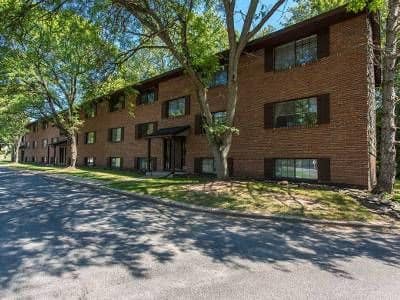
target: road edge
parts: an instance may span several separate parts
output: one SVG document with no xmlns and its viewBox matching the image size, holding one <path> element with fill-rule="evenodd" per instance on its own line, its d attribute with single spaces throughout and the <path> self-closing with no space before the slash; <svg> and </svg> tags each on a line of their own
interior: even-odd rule
<svg viewBox="0 0 400 300">
<path fill-rule="evenodd" d="M 138 198 L 139 200 L 146 201 L 150 201 L 154 203 L 196 212 L 208 213 L 216 215 L 220 215 L 230 217 L 236 217 L 249 219 L 266 220 L 281 221 L 293 223 L 301 223 L 336 226 L 381 229 L 400 230 L 400 226 L 394 223 L 385 224 L 371 223 L 367 223 L 359 221 L 341 221 L 318 219 L 313 219 L 301 217 L 289 216 L 270 215 L 266 214 L 249 212 L 242 212 L 219 208 L 214 208 L 184 203 L 166 198 L 140 194 L 133 192 L 125 191 L 105 186 L 104 184 L 97 184 L 89 182 L 83 178 L 79 177 L 75 177 L 80 180 L 71 179 L 62 175 L 49 174 L 44 171 L 37 171 L 9 168 L 13 170 L 41 176 L 54 180 L 60 180 L 92 188 L 101 189 L 110 192 L 116 193 L 125 196 Z"/>
</svg>

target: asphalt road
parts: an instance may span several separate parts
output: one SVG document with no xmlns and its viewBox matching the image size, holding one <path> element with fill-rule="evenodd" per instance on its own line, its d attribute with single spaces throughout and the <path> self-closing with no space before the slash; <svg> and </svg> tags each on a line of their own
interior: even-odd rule
<svg viewBox="0 0 400 300">
<path fill-rule="evenodd" d="M 0 168 L 0 298 L 69 299 L 400 299 L 400 236 L 398 232 L 382 232 L 364 229 L 349 229 L 233 218 L 190 212 L 143 201 L 73 184 L 53 181 L 36 175 Z"/>
</svg>

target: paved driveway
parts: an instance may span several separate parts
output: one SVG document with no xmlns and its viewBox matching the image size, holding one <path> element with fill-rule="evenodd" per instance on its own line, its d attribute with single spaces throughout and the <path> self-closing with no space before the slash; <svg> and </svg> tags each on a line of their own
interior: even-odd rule
<svg viewBox="0 0 400 300">
<path fill-rule="evenodd" d="M 335 229 L 327 227 L 266 221 L 244 220 L 190 212 L 120 196 L 68 183 L 51 181 L 40 176 L 0 168 L 0 298 L 12 298 L 121 299 L 307 299 L 335 298 L 350 299 L 400 299 L 400 239 L 398 233 L 392 232 L 381 233 L 368 230 Z"/>
</svg>

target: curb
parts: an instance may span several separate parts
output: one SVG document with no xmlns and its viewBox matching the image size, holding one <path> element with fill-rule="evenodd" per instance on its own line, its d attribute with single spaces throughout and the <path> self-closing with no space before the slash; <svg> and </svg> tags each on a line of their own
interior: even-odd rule
<svg viewBox="0 0 400 300">
<path fill-rule="evenodd" d="M 234 211 L 220 208 L 213 208 L 179 202 L 170 199 L 159 197 L 140 194 L 133 192 L 124 191 L 98 184 L 87 182 L 84 178 L 79 178 L 83 181 L 79 181 L 64 177 L 47 174 L 42 171 L 21 170 L 24 172 L 45 177 L 51 180 L 61 180 L 84 186 L 91 188 L 100 188 L 106 191 L 116 193 L 124 196 L 133 197 L 143 201 L 150 201 L 154 203 L 172 207 L 174 207 L 195 212 L 207 213 L 229 217 L 236 217 L 249 219 L 266 220 L 280 221 L 294 223 L 300 223 L 335 226 L 361 228 L 384 229 L 400 230 L 400 225 L 394 224 L 382 224 L 366 223 L 359 221 L 344 221 L 324 220 L 305 218 L 301 217 L 287 216 L 270 215 L 258 213 Z"/>
</svg>

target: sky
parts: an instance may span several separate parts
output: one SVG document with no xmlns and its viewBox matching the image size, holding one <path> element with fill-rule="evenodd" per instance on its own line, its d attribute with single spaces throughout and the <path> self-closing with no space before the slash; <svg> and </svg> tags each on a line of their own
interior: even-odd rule
<svg viewBox="0 0 400 300">
<path fill-rule="evenodd" d="M 273 16 L 267 23 L 267 25 L 271 25 L 276 29 L 278 29 L 282 27 L 280 23 L 283 21 L 283 11 L 289 7 L 293 6 L 294 4 L 293 0 L 287 0 Z M 237 4 L 236 5 L 238 10 L 240 10 L 247 11 L 250 0 L 237 0 Z M 270 7 L 277 1 L 273 0 L 260 0 L 260 3 L 266 5 Z M 235 24 L 236 28 L 240 28 L 242 24 L 242 20 L 238 17 Z"/>
</svg>

